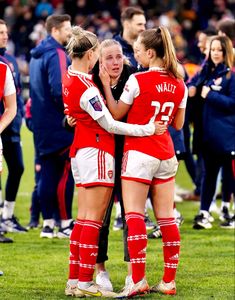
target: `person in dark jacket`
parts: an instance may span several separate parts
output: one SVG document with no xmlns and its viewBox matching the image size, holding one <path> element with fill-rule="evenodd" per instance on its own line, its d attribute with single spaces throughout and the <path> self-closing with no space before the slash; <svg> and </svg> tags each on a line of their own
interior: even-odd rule
<svg viewBox="0 0 235 300">
<path fill-rule="evenodd" d="M 202 153 L 205 169 L 205 174 L 202 181 L 201 204 L 199 213 L 194 220 L 194 229 L 208 229 L 212 227 L 209 217 L 209 210 L 216 188 L 216 182 L 219 170 L 222 166 L 223 175 L 222 192 L 222 199 L 224 204 L 227 200 L 227 209 L 229 208 L 228 195 L 232 194 L 235 184 L 235 180 L 232 168 L 235 158 L 235 105 L 235 75 L 231 70 L 233 66 L 233 49 L 231 41 L 227 36 L 216 36 L 211 39 L 210 50 L 208 60 L 204 66 L 198 77 L 197 85 L 196 89 L 200 87 L 202 100 L 202 125 L 201 138 Z"/>
<path fill-rule="evenodd" d="M 35 146 L 41 162 L 40 182 L 38 188 L 38 195 L 40 200 L 43 219 L 43 227 L 40 237 L 54 238 L 54 230 L 55 222 L 53 218 L 55 211 L 59 209 L 59 213 L 61 221 L 61 226 L 57 235 L 60 238 L 69 237 L 73 226 L 72 213 L 72 204 L 74 185 L 69 156 L 69 149 L 73 139 L 73 134 L 67 131 L 62 124 L 64 116 L 64 108 L 62 98 L 62 88 L 61 79 L 69 64 L 69 59 L 65 52 L 65 46 L 71 34 L 71 24 L 69 15 L 50 15 L 46 21 L 46 27 L 48 35 L 40 44 L 31 51 L 31 58 L 29 67 L 30 81 L 30 95 L 32 102 L 31 113 L 32 111 L 32 122 Z"/>
<path fill-rule="evenodd" d="M 8 169 L 8 175 L 5 188 L 5 198 L 3 206 L 2 214 L 1 227 L 7 232 L 25 232 L 28 230 L 22 226 L 14 215 L 14 211 L 18 189 L 19 189 L 20 182 L 24 169 L 20 132 L 22 123 L 22 119 L 24 116 L 23 100 L 21 96 L 21 86 L 19 69 L 15 58 L 6 52 L 6 48 L 8 40 L 8 30 L 5 21 L 0 20 L 0 61 L 5 63 L 9 66 L 13 76 L 17 97 L 17 113 L 14 119 L 2 134 L 3 153 Z M 2 102 L 0 104 L 0 115 L 2 115 L 4 111 L 4 106 Z"/>
<path fill-rule="evenodd" d="M 105 263 L 108 259 L 107 250 L 108 252 L 108 239 L 111 215 L 115 198 L 117 199 L 116 203 L 120 204 L 120 213 L 121 223 L 124 229 L 123 233 L 124 249 L 124 261 L 130 262 L 130 260 L 127 245 L 127 228 L 125 218 L 122 195 L 121 192 L 121 165 L 123 154 L 124 140 L 124 136 L 119 135 L 115 135 L 115 183 L 112 198 L 107 209 L 103 223 L 100 231 L 99 248 L 96 267 L 96 283 L 108 290 L 112 290 L 112 285 L 105 267 Z M 135 68 L 131 66 L 129 62 L 124 57 L 122 48 L 119 42 L 113 39 L 107 39 L 102 42 L 100 48 L 100 55 L 99 62 L 105 66 L 107 71 L 111 77 L 111 89 L 113 97 L 118 100 L 123 91 L 126 82 L 130 75 L 135 72 Z M 93 79 L 103 96 L 105 96 L 102 83 L 99 76 L 99 64 L 97 64 L 93 70 Z M 126 121 L 126 118 L 125 118 L 120 121 Z M 117 219 L 116 215 L 115 222 Z"/>
<path fill-rule="evenodd" d="M 122 32 L 121 32 L 113 37 L 116 40 L 121 44 L 123 51 L 123 53 L 129 61 L 132 66 L 137 69 L 138 68 L 138 64 L 134 56 L 134 54 L 133 45 L 139 34 L 140 33 L 145 30 L 146 20 L 144 12 L 142 9 L 134 7 L 126 7 L 123 11 L 121 15 Z"/>
</svg>

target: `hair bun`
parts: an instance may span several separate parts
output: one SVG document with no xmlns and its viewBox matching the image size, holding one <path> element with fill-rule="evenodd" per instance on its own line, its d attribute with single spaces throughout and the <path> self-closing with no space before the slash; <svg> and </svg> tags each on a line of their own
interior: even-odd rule
<svg viewBox="0 0 235 300">
<path fill-rule="evenodd" d="M 73 35 L 78 37 L 79 38 L 85 37 L 84 36 L 84 30 L 79 26 L 73 26 L 72 29 L 72 33 Z"/>
</svg>

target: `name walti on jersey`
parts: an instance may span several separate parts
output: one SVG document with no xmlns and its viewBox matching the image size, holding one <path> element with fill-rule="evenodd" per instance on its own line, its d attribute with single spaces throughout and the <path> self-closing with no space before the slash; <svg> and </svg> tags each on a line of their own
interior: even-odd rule
<svg viewBox="0 0 235 300">
<path fill-rule="evenodd" d="M 169 92 L 174 94 L 175 92 L 176 86 L 170 83 L 163 82 L 163 83 L 156 85 L 156 88 L 159 93 L 162 92 Z"/>
</svg>

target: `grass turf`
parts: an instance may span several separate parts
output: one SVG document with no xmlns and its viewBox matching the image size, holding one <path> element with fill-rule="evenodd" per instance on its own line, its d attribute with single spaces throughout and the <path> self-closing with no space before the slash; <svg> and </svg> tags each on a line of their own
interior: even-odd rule
<svg viewBox="0 0 235 300">
<path fill-rule="evenodd" d="M 181 251 L 180 262 L 177 275 L 177 294 L 173 299 L 198 299 L 235 300 L 235 295 L 234 234 L 233 230 L 220 229 L 217 216 L 212 229 L 199 231 L 192 229 L 192 220 L 198 209 L 198 203 L 192 202 L 178 203 L 177 207 L 182 213 L 185 220 L 181 228 Z M 0 278 L 0 299 L 5 300 L 50 300 L 68 299 L 64 294 L 64 289 L 67 278 L 68 270 L 69 241 L 56 239 L 39 239 L 40 229 L 36 229 L 24 234 L 7 234 L 14 239 L 14 244 L 0 244 L 0 269 L 5 273 Z M 21 224 L 26 225 L 29 220 L 29 212 L 31 193 L 34 183 L 32 134 L 23 126 L 22 135 L 25 170 L 20 187 L 19 195 L 17 199 L 15 212 Z M 109 248 L 109 259 L 106 265 L 111 277 L 116 292 L 122 288 L 126 274 L 126 266 L 123 260 L 122 232 L 115 232 L 110 229 Z M 150 285 L 154 284 L 161 279 L 163 266 L 161 239 L 148 241 L 147 260 L 147 278 Z M 177 176 L 177 183 L 186 188 L 192 188 L 182 163 Z M 147 299 L 168 299 L 172 297 L 155 294 L 143 297 Z M 76 195 L 74 201 L 74 217 L 76 214 Z M 5 181 L 6 171 L 3 175 L 3 186 Z"/>
</svg>

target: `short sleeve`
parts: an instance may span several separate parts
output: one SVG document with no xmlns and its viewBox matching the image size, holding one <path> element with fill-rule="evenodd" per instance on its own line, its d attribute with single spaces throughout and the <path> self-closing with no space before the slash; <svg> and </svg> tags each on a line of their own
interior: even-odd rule
<svg viewBox="0 0 235 300">
<path fill-rule="evenodd" d="M 16 93 L 16 91 L 14 81 L 12 74 L 12 73 L 9 67 L 7 65 L 6 76 L 4 88 L 4 96 L 6 96 Z"/>
<path fill-rule="evenodd" d="M 188 89 L 184 83 L 184 87 L 185 89 L 183 98 L 178 108 L 186 108 L 187 101 L 188 95 Z"/>
<path fill-rule="evenodd" d="M 120 98 L 120 100 L 129 105 L 132 105 L 135 97 L 136 98 L 139 95 L 140 91 L 138 82 L 135 76 L 131 74 L 128 80 L 125 85 L 123 92 Z"/>
<path fill-rule="evenodd" d="M 85 91 L 81 97 L 80 102 L 80 107 L 84 110 L 95 120 L 97 120 L 102 117 L 105 113 L 105 105 L 101 95 L 97 87 L 92 86 Z"/>
</svg>

